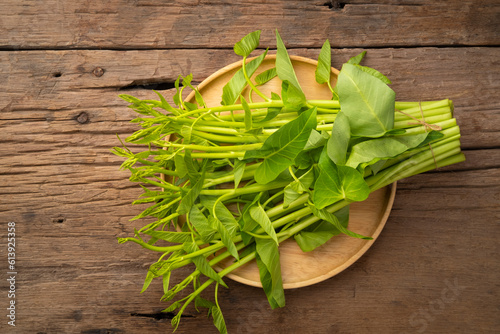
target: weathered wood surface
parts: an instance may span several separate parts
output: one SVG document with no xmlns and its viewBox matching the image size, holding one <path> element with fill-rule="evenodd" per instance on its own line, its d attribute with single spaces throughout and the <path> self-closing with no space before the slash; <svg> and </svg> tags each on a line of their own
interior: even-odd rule
<svg viewBox="0 0 500 334">
<path fill-rule="evenodd" d="M 170 99 L 176 75 L 193 73 L 197 82 L 239 58 L 228 49 L 247 31 L 264 28 L 262 46 L 273 45 L 271 28 L 278 27 L 294 54 L 316 58 L 323 40 L 328 37 L 336 47 L 370 47 L 365 63 L 390 76 L 399 100 L 453 99 L 467 162 L 410 178 L 399 183 L 394 208 L 381 236 L 363 257 L 340 275 L 314 286 L 286 291 L 287 307 L 271 311 L 262 290 L 229 281 L 230 290 L 221 289 L 219 299 L 230 333 L 493 333 L 500 324 L 498 313 L 499 248 L 496 238 L 500 216 L 500 106 L 499 33 L 499 3 L 492 1 L 431 2 L 417 1 L 345 1 L 344 9 L 334 10 L 323 4 L 328 1 L 210 1 L 165 1 L 144 0 L 119 2 L 3 1 L 0 5 L 0 72 L 0 175 L 1 264 L 0 309 L 6 310 L 6 221 L 17 222 L 17 328 L 7 326 L 5 313 L 0 313 L 0 333 L 161 333 L 170 332 L 169 315 L 158 313 L 167 305 L 159 301 L 162 286 L 156 281 L 144 295 L 139 294 L 148 265 L 157 259 L 135 245 L 118 245 L 114 237 L 128 235 L 143 223 L 127 221 L 142 209 L 129 205 L 140 193 L 138 186 L 127 181 L 128 173 L 118 170 L 121 160 L 109 153 L 109 148 L 118 144 L 117 133 L 124 137 L 136 129 L 129 121 L 134 115 L 116 95 L 125 92 L 141 97 L 154 97 L 152 83 Z M 216 333 L 211 322 L 191 308 L 179 326 L 179 333 Z M 335 68 L 363 49 L 334 49 L 333 60 Z M 187 271 L 181 271 L 173 279 L 181 279 Z"/>
<path fill-rule="evenodd" d="M 35 1 L 23 0 L 6 0 L 0 4 L 2 34 L 0 36 L 0 46 L 17 49 L 88 48 L 128 49 L 175 48 L 231 48 L 241 35 L 257 29 L 263 29 L 262 41 L 266 45 L 275 45 L 273 31 L 279 28 L 290 47 L 316 47 L 328 37 L 335 47 L 473 45 L 500 45 L 499 25 L 500 5 L 497 1 L 465 0 L 434 1 L 414 0 L 378 0 L 374 1 L 358 0 L 339 1 L 335 0 L 270 1 L 262 0 L 242 1 L 181 0 L 177 1 L 147 0 L 69 1 L 61 0 Z"/>
</svg>

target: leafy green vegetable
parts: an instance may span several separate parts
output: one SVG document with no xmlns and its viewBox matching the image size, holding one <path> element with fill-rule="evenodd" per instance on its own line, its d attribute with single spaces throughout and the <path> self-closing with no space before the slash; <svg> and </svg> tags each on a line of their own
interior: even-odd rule
<svg viewBox="0 0 500 334">
<path fill-rule="evenodd" d="M 177 312 L 172 321 L 173 329 L 178 327 L 185 309 L 193 302 L 196 308 L 206 308 L 216 327 L 222 333 L 228 333 L 218 300 L 218 288 L 225 285 L 223 277 L 252 261 L 256 260 L 263 289 L 272 308 L 284 307 L 285 301 L 281 272 L 279 244 L 293 237 L 303 251 L 312 251 L 340 233 L 367 240 L 371 239 L 348 229 L 349 203 L 366 199 L 371 192 L 406 177 L 465 160 L 460 148 L 460 131 L 453 116 L 451 101 L 395 102 L 395 92 L 386 85 L 391 82 L 377 70 L 359 65 L 366 51 L 352 58 L 342 67 L 335 87 L 331 87 L 331 49 L 328 40 L 322 46 L 315 75 L 316 82 L 327 85 L 333 96 L 326 100 L 308 100 L 302 89 L 285 46 L 276 31 L 277 51 L 275 67 L 261 73 L 260 67 L 268 49 L 247 63 L 247 57 L 259 46 L 260 30 L 249 34 L 235 45 L 234 50 L 242 59 L 241 66 L 223 88 L 221 106 L 205 105 L 204 95 L 192 84 L 193 75 L 179 76 L 174 85 L 173 106 L 157 91 L 159 100 L 142 100 L 125 94 L 120 95 L 139 116 L 132 121 L 140 128 L 124 141 L 136 147 L 129 149 L 121 139 L 121 147 L 113 147 L 113 153 L 125 159 L 120 168 L 131 171 L 130 181 L 140 183 L 143 194 L 133 203 L 150 205 L 131 220 L 149 217 L 148 222 L 131 237 L 117 239 L 119 243 L 132 242 L 159 255 L 158 261 L 150 265 L 141 292 L 145 291 L 154 279 L 161 277 L 163 285 L 163 301 L 172 301 L 164 312 Z M 271 81 L 281 83 L 281 92 L 265 95 L 258 89 Z M 181 268 L 186 277 L 173 286 L 169 286 L 172 272 Z M 200 296 L 211 284 L 215 284 L 215 298 L 214 303 Z M 184 100 L 187 90 L 194 91 L 193 100 Z M 191 287 L 193 292 L 178 297 L 180 292 Z M 256 93 L 260 101 L 252 101 Z"/>
</svg>

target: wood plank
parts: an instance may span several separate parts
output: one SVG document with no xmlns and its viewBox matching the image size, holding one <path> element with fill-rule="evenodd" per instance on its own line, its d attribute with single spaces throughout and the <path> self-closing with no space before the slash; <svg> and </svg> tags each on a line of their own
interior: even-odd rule
<svg viewBox="0 0 500 334">
<path fill-rule="evenodd" d="M 117 169 L 122 160 L 110 154 L 109 148 L 118 144 L 115 133 L 125 136 L 136 129 L 128 121 L 134 116 L 117 97 L 119 87 L 158 82 L 171 83 L 179 73 L 194 72 L 198 82 L 219 68 L 238 58 L 226 50 L 74 51 L 0 52 L 0 79 L 8 83 L 0 95 L 0 156 L 1 191 L 0 221 L 16 221 L 18 241 L 18 333 L 120 333 L 169 332 L 171 315 L 159 312 L 168 305 L 160 301 L 162 285 L 155 281 L 145 294 L 139 294 L 147 268 L 158 257 L 134 245 L 117 245 L 116 237 L 129 235 L 145 222 L 128 222 L 142 207 L 128 205 L 140 194 L 140 188 L 127 180 L 128 173 Z M 272 312 L 261 290 L 229 281 L 230 290 L 221 289 L 219 299 L 230 332 L 243 333 L 265 332 L 292 333 L 318 332 L 393 333 L 425 331 L 429 333 L 494 332 L 498 326 L 498 254 L 499 188 L 499 118 L 497 48 L 462 48 L 370 49 L 365 64 L 379 69 L 393 79 L 396 92 L 404 99 L 435 99 L 446 97 L 454 99 L 468 161 L 458 165 L 416 176 L 399 183 L 395 206 L 381 236 L 367 254 L 340 275 L 316 285 L 286 292 L 287 307 Z M 190 307 L 178 328 L 180 333 L 217 333 L 210 321 Z M 361 49 L 344 49 L 335 51 L 334 62 L 337 67 Z M 318 49 L 292 49 L 290 53 L 316 58 Z M 144 97 L 155 97 L 151 91 L 137 88 L 125 92 Z M 173 282 L 179 281 L 190 271 L 183 269 L 173 275 Z M 91 74 L 97 66 L 105 69 L 103 76 Z M 6 291 L 8 282 L 1 280 L 0 289 Z M 169 89 L 163 91 L 169 99 L 174 93 Z M 0 331 L 5 332 L 6 322 L 0 322 Z M 1 238 L 0 247 L 5 247 L 6 239 Z"/>
<path fill-rule="evenodd" d="M 41 1 L 17 0 L 7 0 L 0 3 L 0 10 L 3 14 L 0 23 L 3 32 L 0 36 L 0 47 L 12 49 L 56 49 L 81 48 L 136 49 L 153 48 L 157 49 L 186 48 L 230 48 L 249 31 L 263 29 L 263 45 L 275 46 L 274 30 L 278 28 L 290 47 L 319 47 L 327 37 L 335 47 L 376 47 L 399 46 L 500 45 L 498 30 L 500 7 L 499 3 L 477 0 L 460 1 L 456 0 L 443 2 L 380 0 L 367 2 L 363 0 L 331 1 L 322 0 L 290 1 L 281 0 L 272 2 L 260 0 L 246 1 L 207 1 L 114 0 L 103 2 L 87 1 L 81 2 L 58 0 Z"/>
<path fill-rule="evenodd" d="M 31 51 L 4 52 L 0 54 L 0 79 L 7 81 L 6 89 L 0 92 L 0 120 L 9 124 L 15 133 L 34 138 L 28 134 L 31 128 L 23 127 L 22 123 L 40 121 L 40 125 L 54 137 L 66 133 L 69 137 L 73 131 L 90 131 L 94 135 L 131 132 L 133 128 L 127 123 L 133 116 L 118 97 L 118 93 L 128 93 L 139 97 L 158 98 L 150 89 L 140 89 L 137 85 L 160 83 L 170 86 L 179 74 L 193 73 L 195 82 L 199 82 L 215 71 L 239 59 L 232 52 L 223 50 L 146 50 L 142 51 Z M 497 65 L 497 48 L 474 48 L 449 48 L 372 49 L 368 51 L 364 64 L 378 69 L 390 77 L 399 100 L 436 100 L 449 97 L 455 104 L 455 114 L 462 131 L 464 148 L 494 148 L 500 146 L 499 126 L 500 122 L 500 103 L 496 97 L 500 86 L 500 69 Z M 333 63 L 337 68 L 350 57 L 359 53 L 361 49 L 334 50 Z M 316 59 L 318 55 L 317 49 L 292 49 L 289 53 Z M 96 76 L 93 71 L 100 68 L 104 71 L 103 76 Z M 162 90 L 170 101 L 173 90 Z M 117 89 L 130 86 L 136 87 L 131 90 L 119 91 Z M 80 124 L 77 119 L 79 115 L 88 123 Z"/>
<path fill-rule="evenodd" d="M 330 331 L 366 333 L 371 332 L 414 332 L 425 325 L 433 333 L 445 332 L 451 328 L 460 334 L 479 329 L 486 332 L 496 328 L 495 305 L 498 299 L 494 288 L 498 277 L 498 245 L 495 238 L 500 211 L 497 205 L 500 192 L 498 181 L 500 169 L 442 173 L 429 173 L 412 178 L 400 184 L 392 214 L 381 236 L 364 257 L 340 275 L 316 285 L 286 292 L 287 306 L 283 309 L 271 311 L 261 290 L 229 281 L 230 290 L 222 289 L 219 298 L 230 332 L 245 333 L 272 327 L 275 332 L 326 332 Z M 168 313 L 162 319 L 158 312 L 168 304 L 159 302 L 161 287 L 156 281 L 144 295 L 139 293 L 147 267 L 157 257 L 135 245 L 117 245 L 113 237 L 131 235 L 134 224 L 128 224 L 122 216 L 129 213 L 126 204 L 115 205 L 107 198 L 108 212 L 96 211 L 95 201 L 80 200 L 78 196 L 67 196 L 65 202 L 52 194 L 46 194 L 66 219 L 60 222 L 47 219 L 36 199 L 30 202 L 32 213 L 23 217 L 0 210 L 3 219 L 18 221 L 18 271 L 19 325 L 23 332 L 93 332 L 129 333 L 170 331 Z M 179 333 L 216 332 L 209 320 L 189 307 L 181 323 Z M 133 192 L 111 186 L 108 195 L 132 200 Z M 178 282 L 189 272 L 184 269 L 174 274 L 173 281 Z M 91 180 L 82 193 L 90 192 L 95 181 Z M 108 172 L 100 175 L 103 179 L 115 177 Z M 317 303 L 328 295 L 331 303 Z M 51 254 L 41 258 L 32 254 Z M 0 288 L 6 288 L 6 282 L 0 282 Z M 373 322 L 380 316 L 385 321 Z M 456 287 L 456 294 L 450 287 Z"/>
</svg>

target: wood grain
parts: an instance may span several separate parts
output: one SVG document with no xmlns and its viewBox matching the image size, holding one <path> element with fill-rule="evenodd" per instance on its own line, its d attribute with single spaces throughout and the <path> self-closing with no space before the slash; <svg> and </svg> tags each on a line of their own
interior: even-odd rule
<svg viewBox="0 0 500 334">
<path fill-rule="evenodd" d="M 500 21 L 500 6 L 497 2 L 480 0 L 433 2 L 419 0 L 405 1 L 380 0 L 374 1 L 355 0 L 341 1 L 314 0 L 292 1 L 237 0 L 211 1 L 207 0 L 189 1 L 136 0 L 84 1 L 51 0 L 45 1 L 8 0 L 0 4 L 2 34 L 0 36 L 0 46 L 13 49 L 46 49 L 91 48 L 122 49 L 225 48 L 229 49 L 245 34 L 258 29 L 263 29 L 262 42 L 266 45 L 275 45 L 274 29 L 281 31 L 288 47 L 319 47 L 327 37 L 335 47 L 371 47 L 403 46 L 500 45 L 500 36 L 497 28 Z"/>
<path fill-rule="evenodd" d="M 119 143 L 115 134 L 125 137 L 136 129 L 129 121 L 134 115 L 116 95 L 122 93 L 154 98 L 153 87 L 171 99 L 173 82 L 179 74 L 193 73 L 197 83 L 220 68 L 239 59 L 230 48 L 245 33 L 262 28 L 262 46 L 275 46 L 273 30 L 278 27 L 292 54 L 316 59 L 325 38 L 334 45 L 333 64 L 338 68 L 350 57 L 368 48 L 365 65 L 374 67 L 390 77 L 399 100 L 429 100 L 449 98 L 455 102 L 455 114 L 462 132 L 462 144 L 467 160 L 463 163 L 412 177 L 399 183 L 393 210 L 379 238 L 365 255 L 338 276 L 315 285 L 286 291 L 286 308 L 271 311 L 263 291 L 228 280 L 229 289 L 220 289 L 219 301 L 230 333 L 494 333 L 500 325 L 498 295 L 500 198 L 500 70 L 498 59 L 500 4 L 496 1 L 351 0 L 341 1 L 207 1 L 110 0 L 106 2 L 50 0 L 46 1 L 6 0 L 0 3 L 0 117 L 0 225 L 3 230 L 0 245 L 0 309 L 6 310 L 6 222 L 15 220 L 17 241 L 17 327 L 8 326 L 1 311 L 0 333 L 169 333 L 172 314 L 159 312 L 168 305 L 159 301 L 162 289 L 160 282 L 154 282 L 145 294 L 139 294 L 147 267 L 158 258 L 135 245 L 117 245 L 116 237 L 130 236 L 143 222 L 128 221 L 145 207 L 129 205 L 141 192 L 138 186 L 128 181 L 128 172 L 118 170 L 121 160 L 108 150 Z M 217 333 L 216 329 L 204 314 L 188 307 L 177 333 Z M 178 283 L 193 267 L 175 272 L 171 280 Z"/>
</svg>

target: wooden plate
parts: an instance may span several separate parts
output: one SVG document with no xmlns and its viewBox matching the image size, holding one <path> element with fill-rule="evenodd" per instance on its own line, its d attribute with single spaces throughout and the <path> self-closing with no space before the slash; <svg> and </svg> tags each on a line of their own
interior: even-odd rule
<svg viewBox="0 0 500 334">
<path fill-rule="evenodd" d="M 328 242 L 311 252 L 303 253 L 293 239 L 289 239 L 280 245 L 280 256 L 284 289 L 298 288 L 318 283 L 339 273 L 348 267 L 361 257 L 370 247 L 383 229 L 392 208 L 396 190 L 396 182 L 390 186 L 378 190 L 371 194 L 365 202 L 351 203 L 349 229 L 360 234 L 373 237 L 373 240 L 362 240 L 342 235 L 336 236 Z M 331 93 L 327 86 L 316 83 L 315 78 L 316 61 L 302 57 L 290 56 L 301 87 L 308 99 L 331 99 Z M 201 83 L 198 88 L 208 107 L 220 105 L 223 87 L 241 67 L 241 61 L 227 66 L 214 73 Z M 261 287 L 258 269 L 255 260 L 227 275 L 230 279 L 252 286 Z M 281 82 L 276 78 L 258 88 L 269 97 L 271 92 L 280 93 L 281 89 Z M 268 55 L 254 75 L 255 76 L 267 69 L 275 66 L 275 55 Z M 339 72 L 332 67 L 331 74 L 331 81 L 333 87 Z M 192 92 L 185 100 L 194 102 L 194 96 Z M 253 102 L 261 100 L 257 95 L 253 94 Z M 233 260 L 229 260 L 225 263 L 221 263 L 221 267 L 228 265 Z M 248 90 L 243 93 L 248 97 Z"/>
</svg>

